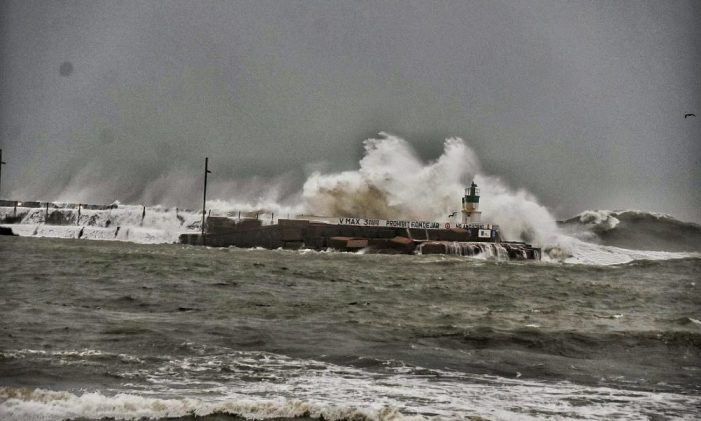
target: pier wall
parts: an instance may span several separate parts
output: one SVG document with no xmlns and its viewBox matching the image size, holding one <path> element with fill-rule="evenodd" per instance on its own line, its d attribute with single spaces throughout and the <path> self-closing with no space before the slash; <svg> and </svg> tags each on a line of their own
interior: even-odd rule
<svg viewBox="0 0 701 421">
<path fill-rule="evenodd" d="M 253 247 L 295 249 L 305 248 L 321 250 L 330 249 L 345 251 L 354 251 L 362 249 L 379 253 L 398 253 L 407 254 L 414 253 L 418 250 L 424 254 L 459 254 L 472 255 L 487 251 L 493 254 L 502 254 L 506 257 L 520 259 L 532 259 L 538 257 L 533 252 L 534 248 L 521 243 L 496 244 L 492 241 L 477 239 L 477 234 L 461 228 L 441 229 L 427 229 L 340 225 L 304 220 L 279 219 L 275 225 L 262 225 L 261 221 L 256 219 L 247 219 L 239 220 L 223 217 L 208 217 L 204 239 L 200 234 L 181 234 L 180 243 L 218 247 L 232 246 L 248 248 Z"/>
</svg>

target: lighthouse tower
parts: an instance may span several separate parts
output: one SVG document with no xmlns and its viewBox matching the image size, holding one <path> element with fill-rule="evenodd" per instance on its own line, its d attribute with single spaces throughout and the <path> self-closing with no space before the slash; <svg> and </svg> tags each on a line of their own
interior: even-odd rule
<svg viewBox="0 0 701 421">
<path fill-rule="evenodd" d="M 473 181 L 470 187 L 465 189 L 465 195 L 462 199 L 462 224 L 479 223 L 481 218 L 481 212 L 478 210 L 479 206 L 479 188 Z"/>
</svg>

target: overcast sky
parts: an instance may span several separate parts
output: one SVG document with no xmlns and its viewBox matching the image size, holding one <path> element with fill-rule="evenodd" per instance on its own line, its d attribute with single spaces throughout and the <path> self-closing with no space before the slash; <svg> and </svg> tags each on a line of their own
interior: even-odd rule
<svg viewBox="0 0 701 421">
<path fill-rule="evenodd" d="M 639 209 L 668 212 L 686 220 L 701 222 L 701 5 L 699 1 L 365 1 L 1 1 L 0 6 L 0 143 L 4 156 L 1 197 L 16 199 L 54 200 L 72 192 L 85 202 L 161 202 L 196 208 L 203 156 L 208 155 L 215 170 L 213 195 L 226 196 L 236 180 L 284 179 L 291 191 L 300 187 L 309 168 L 356 169 L 364 140 L 383 130 L 407 139 L 426 160 L 438 157 L 445 137 L 461 136 L 476 150 L 486 173 L 501 176 L 509 185 L 528 189 L 561 218 L 589 209 Z M 684 119 L 684 113 L 696 113 L 700 117 Z"/>
</svg>

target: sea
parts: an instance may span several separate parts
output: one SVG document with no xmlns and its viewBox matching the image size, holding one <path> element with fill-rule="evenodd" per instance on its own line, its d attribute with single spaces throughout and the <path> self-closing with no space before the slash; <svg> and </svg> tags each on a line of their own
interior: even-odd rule
<svg viewBox="0 0 701 421">
<path fill-rule="evenodd" d="M 544 248 L 542 261 L 511 261 L 495 256 L 388 255 L 326 251 L 211 248 L 177 244 L 172 227 L 196 230 L 200 214 L 174 209 L 130 207 L 101 210 L 62 209 L 64 226 L 42 223 L 43 209 L 0 209 L 6 227 L 21 235 L 0 237 L 0 420 L 261 420 L 696 420 L 701 418 L 701 226 L 663 215 L 636 211 L 589 211 L 557 224 L 561 242 Z"/>
</svg>

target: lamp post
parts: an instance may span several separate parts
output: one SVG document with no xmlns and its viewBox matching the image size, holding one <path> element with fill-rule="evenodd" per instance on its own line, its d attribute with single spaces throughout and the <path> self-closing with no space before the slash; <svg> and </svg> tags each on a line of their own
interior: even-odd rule
<svg viewBox="0 0 701 421">
<path fill-rule="evenodd" d="M 2 160 L 2 149 L 0 149 L 0 180 L 1 182 L 1 177 L 2 165 L 6 164 L 7 163 Z"/>
<path fill-rule="evenodd" d="M 202 222 L 201 227 L 201 236 L 203 245 L 206 245 L 205 227 L 206 209 L 206 203 L 207 181 L 207 175 L 212 172 L 208 168 L 208 157 L 206 156 L 205 161 L 204 182 L 203 197 Z"/>
</svg>

